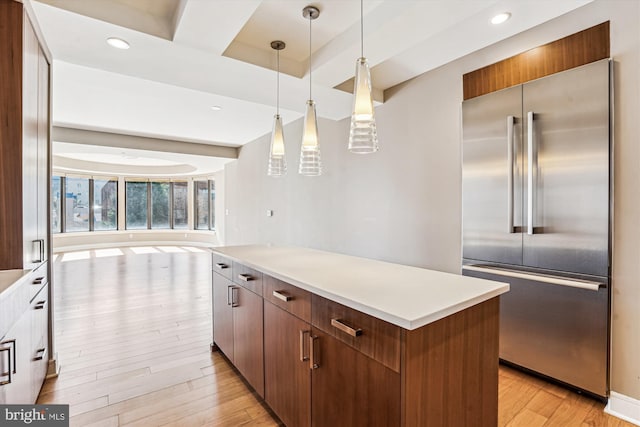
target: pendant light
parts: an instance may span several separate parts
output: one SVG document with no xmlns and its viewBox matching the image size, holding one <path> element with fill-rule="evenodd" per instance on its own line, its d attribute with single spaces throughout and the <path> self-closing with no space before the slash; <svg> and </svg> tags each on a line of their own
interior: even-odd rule
<svg viewBox="0 0 640 427">
<path fill-rule="evenodd" d="M 354 84 L 353 112 L 352 114 L 348 148 L 350 152 L 364 154 L 378 151 L 378 142 L 372 95 L 372 87 L 369 66 L 363 52 L 363 0 L 361 0 L 361 55 L 356 62 L 356 70 Z"/>
<path fill-rule="evenodd" d="M 312 98 L 312 81 L 311 77 L 312 67 L 311 54 L 312 50 L 311 37 L 311 21 L 317 19 L 320 13 L 316 7 L 308 6 L 303 9 L 303 17 L 309 20 L 309 99 L 306 104 L 305 114 L 303 124 L 303 132 L 300 155 L 299 173 L 306 176 L 318 176 L 322 174 L 316 114 L 315 103 Z"/>
<path fill-rule="evenodd" d="M 279 112 L 279 58 L 280 50 L 284 49 L 286 45 L 283 41 L 278 40 L 271 42 L 271 46 L 277 53 L 277 85 L 276 108 L 276 113 L 274 116 L 273 130 L 272 131 L 269 156 L 268 171 L 268 176 L 281 176 L 286 174 L 286 165 L 284 139 L 282 121 Z"/>
</svg>

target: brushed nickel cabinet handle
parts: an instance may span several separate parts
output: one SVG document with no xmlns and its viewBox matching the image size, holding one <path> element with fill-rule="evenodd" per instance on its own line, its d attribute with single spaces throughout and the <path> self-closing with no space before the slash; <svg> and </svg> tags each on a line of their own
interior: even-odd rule
<svg viewBox="0 0 640 427">
<path fill-rule="evenodd" d="M 233 286 L 228 286 L 227 289 L 227 305 L 232 305 L 232 300 L 230 296 L 231 291 L 232 287 Z"/>
<path fill-rule="evenodd" d="M 0 342 L 0 345 L 4 345 L 7 344 L 11 345 L 11 348 L 6 348 L 10 349 L 9 354 L 9 377 L 11 374 L 11 370 L 14 374 L 18 373 L 16 371 L 16 339 L 12 339 L 10 340 L 6 340 L 2 342 Z M 11 353 L 13 353 L 13 370 L 11 367 Z M 3 373 L 3 375 L 8 375 L 5 373 Z"/>
<path fill-rule="evenodd" d="M 231 287 L 231 306 L 233 307 L 237 307 L 239 306 L 238 293 L 238 289 L 240 288 L 235 287 Z"/>
<path fill-rule="evenodd" d="M 8 370 L 6 372 L 2 372 L 1 371 L 0 376 L 6 376 L 9 378 L 8 379 L 0 382 L 0 386 L 11 384 L 12 380 L 11 363 L 11 347 L 6 347 L 4 348 L 0 348 L 0 353 L 7 352 L 7 363 L 9 366 Z"/>
<path fill-rule="evenodd" d="M 36 361 L 42 360 L 45 357 L 46 353 L 46 348 L 42 348 L 37 350 L 36 355 L 33 360 Z"/>
<path fill-rule="evenodd" d="M 35 278 L 32 282 L 32 284 L 37 285 L 42 284 L 43 279 L 44 281 L 44 276 L 42 276 Z"/>
<path fill-rule="evenodd" d="M 282 291 L 280 291 L 274 290 L 272 293 L 273 296 L 285 302 L 289 302 L 290 301 L 294 299 L 291 296 L 283 294 Z"/>
<path fill-rule="evenodd" d="M 309 356 L 305 355 L 305 348 L 304 350 L 305 344 L 305 339 L 304 339 L 306 335 L 311 333 L 311 331 L 309 330 L 300 330 L 300 361 L 305 363 L 308 359 L 309 361 Z"/>
<path fill-rule="evenodd" d="M 217 263 L 215 264 L 218 269 L 225 269 L 229 267 L 227 264 L 221 263 Z"/>
<path fill-rule="evenodd" d="M 238 277 L 241 280 L 246 282 L 250 281 L 255 280 L 254 277 L 249 274 L 239 274 Z"/>
<path fill-rule="evenodd" d="M 316 336 L 310 335 L 309 338 L 310 355 L 309 359 L 310 365 L 310 369 L 318 369 L 320 366 L 318 362 L 318 360 L 315 353 L 316 349 L 315 344 L 314 346 L 315 341 L 319 338 Z"/>
<path fill-rule="evenodd" d="M 331 325 L 341 331 L 346 333 L 351 336 L 356 337 L 362 335 L 362 329 L 358 328 L 353 328 L 345 324 L 342 320 L 338 319 L 331 319 Z"/>
<path fill-rule="evenodd" d="M 34 308 L 36 310 L 40 310 L 45 308 L 46 307 L 47 301 L 46 300 L 37 302 Z"/>
</svg>

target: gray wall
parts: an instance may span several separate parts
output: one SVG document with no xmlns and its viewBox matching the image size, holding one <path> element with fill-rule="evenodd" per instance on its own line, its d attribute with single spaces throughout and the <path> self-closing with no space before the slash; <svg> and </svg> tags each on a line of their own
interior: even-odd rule
<svg viewBox="0 0 640 427">
<path fill-rule="evenodd" d="M 611 53 L 615 61 L 615 197 L 613 285 L 612 390 L 640 400 L 640 283 L 640 199 L 637 194 L 640 183 L 640 153 L 638 147 L 640 113 L 639 100 L 640 2 L 633 0 L 598 0 L 571 13 L 446 65 L 387 91 L 385 104 L 376 108 L 381 149 L 378 154 L 361 156 L 346 152 L 349 121 L 333 122 L 320 119 L 319 128 L 325 175 L 315 178 L 298 176 L 297 169 L 302 124 L 298 121 L 285 127 L 289 174 L 281 178 L 268 178 L 266 174 L 269 134 L 243 147 L 238 160 L 225 168 L 226 209 L 226 244 L 269 243 L 305 246 L 459 273 L 461 252 L 461 193 L 460 106 L 462 99 L 462 74 L 607 20 L 611 21 Z M 267 208 L 274 210 L 274 217 L 266 217 Z"/>
</svg>

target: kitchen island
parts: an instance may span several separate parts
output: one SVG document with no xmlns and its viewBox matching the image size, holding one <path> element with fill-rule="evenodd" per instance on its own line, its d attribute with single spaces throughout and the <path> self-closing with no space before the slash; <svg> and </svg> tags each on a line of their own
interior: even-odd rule
<svg viewBox="0 0 640 427">
<path fill-rule="evenodd" d="M 499 295 L 509 290 L 507 284 L 379 261 L 302 248 L 251 245 L 213 248 L 213 341 L 287 426 L 426 426 L 496 426 L 497 418 Z"/>
</svg>

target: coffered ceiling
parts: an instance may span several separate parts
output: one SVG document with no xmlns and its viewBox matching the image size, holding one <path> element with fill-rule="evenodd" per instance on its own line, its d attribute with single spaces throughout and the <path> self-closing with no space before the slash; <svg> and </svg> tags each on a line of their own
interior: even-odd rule
<svg viewBox="0 0 640 427">
<path fill-rule="evenodd" d="M 313 22 L 313 95 L 320 116 L 337 121 L 350 115 L 351 97 L 345 90 L 355 71 L 355 61 L 360 53 L 360 2 L 355 0 L 103 0 L 30 0 L 54 61 L 53 125 L 219 145 L 240 146 L 271 131 L 276 95 L 275 52 L 269 47 L 272 40 L 284 40 L 288 46 L 281 53 L 281 113 L 286 124 L 301 117 L 309 89 L 308 21 L 302 17 L 302 9 L 310 3 L 320 9 L 320 17 Z M 372 77 L 378 101 L 383 102 L 384 90 L 444 64 L 582 6 L 592 0 L 364 0 L 364 51 L 372 67 Z M 513 18 L 498 27 L 489 23 L 491 16 L 504 11 L 510 12 Z M 130 42 L 128 50 L 115 49 L 106 44 L 107 37 L 118 37 Z"/>
</svg>

